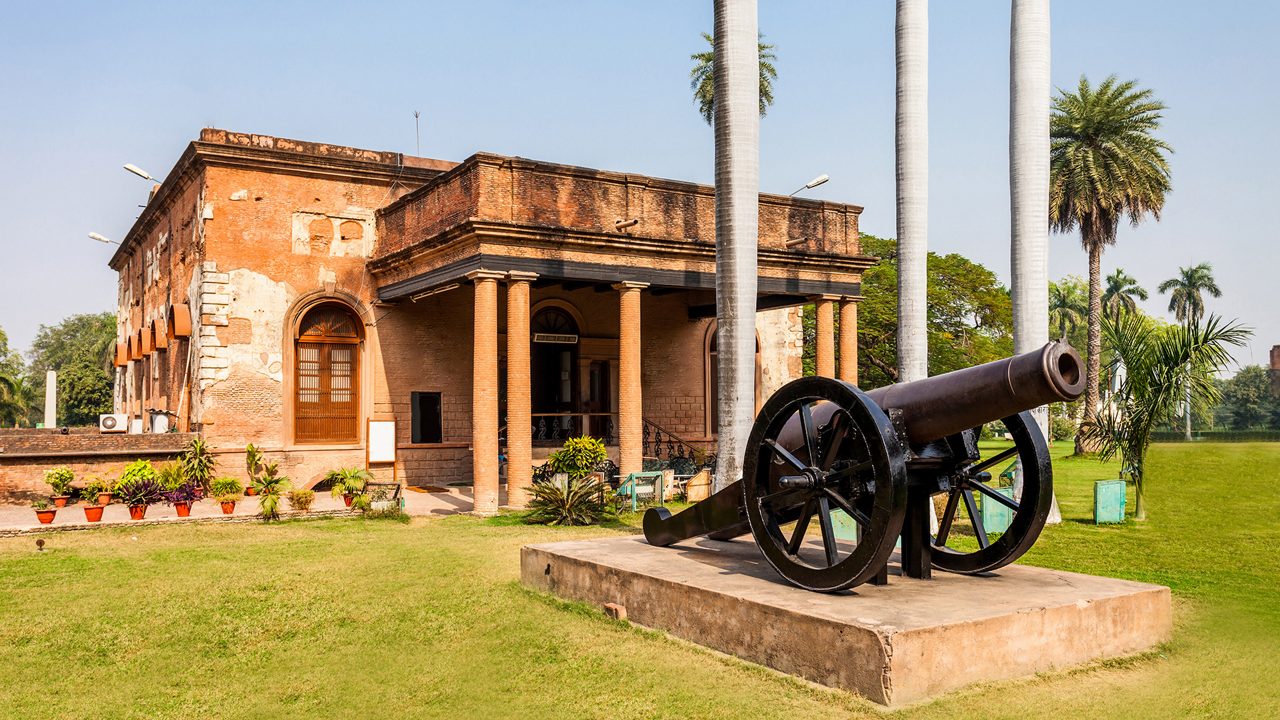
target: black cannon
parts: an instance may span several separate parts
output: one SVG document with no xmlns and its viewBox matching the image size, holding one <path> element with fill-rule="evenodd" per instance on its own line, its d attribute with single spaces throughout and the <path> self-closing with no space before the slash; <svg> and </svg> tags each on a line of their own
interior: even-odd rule
<svg viewBox="0 0 1280 720">
<path fill-rule="evenodd" d="M 642 523 L 647 541 L 660 547 L 703 534 L 722 541 L 751 532 L 768 562 L 788 581 L 808 590 L 833 592 L 869 582 L 887 583 L 887 564 L 900 536 L 902 572 L 909 577 L 928 578 L 932 568 L 971 575 L 997 569 L 1019 558 L 1038 539 L 1052 502 L 1052 469 L 1044 436 L 1028 410 L 1052 402 L 1077 400 L 1085 386 L 1079 354 L 1065 341 L 1054 341 L 1037 351 L 913 382 L 894 385 L 864 393 L 849 383 L 812 376 L 788 383 L 769 399 L 758 415 L 748 440 L 742 479 L 676 515 L 661 507 L 648 510 Z M 985 530 L 974 493 L 1011 510 L 1011 523 L 998 536 Z M 999 421 L 1013 440 L 1013 446 L 983 458 L 977 442 L 982 425 Z M 992 472 L 1017 460 L 1022 468 L 1021 494 L 1014 500 L 990 486 Z M 853 519 L 857 540 L 837 540 L 833 514 L 838 510 Z M 973 534 L 952 532 L 962 504 Z M 934 496 L 946 494 L 936 531 L 932 530 Z M 821 544 L 805 540 L 815 517 L 820 527 Z"/>
</svg>

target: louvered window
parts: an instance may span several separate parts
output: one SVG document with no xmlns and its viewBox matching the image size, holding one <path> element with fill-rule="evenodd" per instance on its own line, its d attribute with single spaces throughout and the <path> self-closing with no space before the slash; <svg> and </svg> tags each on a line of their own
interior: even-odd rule
<svg viewBox="0 0 1280 720">
<path fill-rule="evenodd" d="M 359 441 L 359 360 L 360 336 L 358 320 L 348 309 L 340 305 L 324 304 L 309 311 L 300 324 L 296 347 L 295 410 L 295 440 L 300 443 L 354 443 Z"/>
</svg>

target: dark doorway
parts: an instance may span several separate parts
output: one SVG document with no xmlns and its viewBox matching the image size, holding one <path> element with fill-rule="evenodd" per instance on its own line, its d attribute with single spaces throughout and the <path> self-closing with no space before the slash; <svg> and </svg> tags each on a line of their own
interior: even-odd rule
<svg viewBox="0 0 1280 720">
<path fill-rule="evenodd" d="M 573 427 L 578 420 L 572 414 L 579 409 L 576 402 L 580 395 L 578 375 L 578 342 L 579 328 L 571 315 L 562 309 L 553 307 L 540 310 L 531 321 L 531 407 L 536 440 L 549 440 L 563 438 L 582 429 Z"/>
</svg>

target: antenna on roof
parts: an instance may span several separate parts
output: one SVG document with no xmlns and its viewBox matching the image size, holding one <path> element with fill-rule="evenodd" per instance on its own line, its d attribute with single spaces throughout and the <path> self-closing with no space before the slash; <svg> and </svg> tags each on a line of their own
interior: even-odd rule
<svg viewBox="0 0 1280 720">
<path fill-rule="evenodd" d="M 415 155 L 420 157 L 420 143 L 419 122 L 420 112 L 416 110 L 413 112 L 415 120 Z"/>
</svg>

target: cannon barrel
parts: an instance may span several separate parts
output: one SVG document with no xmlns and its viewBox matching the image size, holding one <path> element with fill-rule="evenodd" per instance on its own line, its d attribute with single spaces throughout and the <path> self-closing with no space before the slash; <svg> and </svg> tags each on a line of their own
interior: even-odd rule
<svg viewBox="0 0 1280 720">
<path fill-rule="evenodd" d="M 1085 387 L 1083 364 L 1077 351 L 1063 340 L 1056 340 L 1037 350 L 1009 358 L 916 381 L 888 386 L 867 392 L 868 396 L 882 409 L 901 415 L 894 423 L 905 429 L 907 440 L 913 444 L 923 444 L 1053 402 L 1070 402 L 1080 397 Z"/>
</svg>

